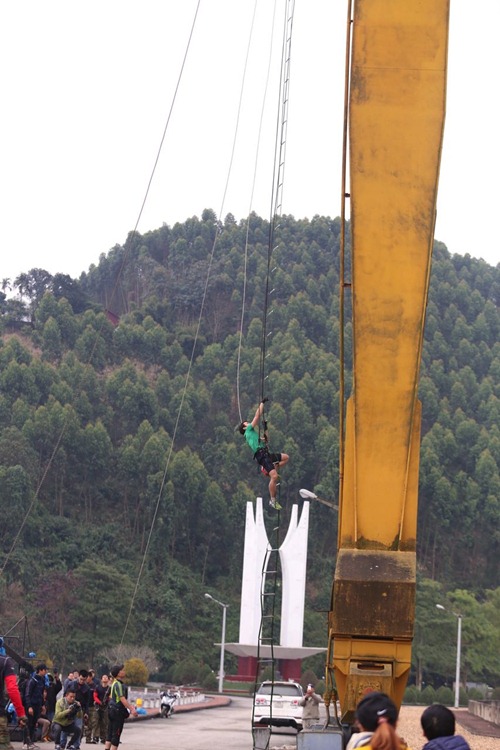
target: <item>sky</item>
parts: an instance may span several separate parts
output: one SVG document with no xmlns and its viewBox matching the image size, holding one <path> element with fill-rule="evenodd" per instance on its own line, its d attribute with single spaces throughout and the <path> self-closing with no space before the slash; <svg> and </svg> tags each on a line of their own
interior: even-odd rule
<svg viewBox="0 0 500 750">
<path fill-rule="evenodd" d="M 149 0 L 5 0 L 0 5 L 0 85 L 2 112 L 0 123 L 0 199 L 1 230 L 0 279 L 11 278 L 36 267 L 77 277 L 135 228 L 142 233 L 201 214 L 209 207 L 222 219 L 231 212 L 238 221 L 253 211 L 268 219 L 273 205 L 272 180 L 276 129 L 281 110 L 278 83 L 285 9 L 294 8 L 290 62 L 290 79 L 281 211 L 297 218 L 340 214 L 342 131 L 347 0 Z M 500 234 L 496 228 L 499 192 L 496 179 L 500 172 L 499 119 L 497 103 L 499 0 L 451 0 L 447 108 L 435 235 L 452 253 L 471 254 L 495 265 L 500 262 Z M 163 136 L 163 144 L 147 197 L 141 210 Z"/>
</svg>

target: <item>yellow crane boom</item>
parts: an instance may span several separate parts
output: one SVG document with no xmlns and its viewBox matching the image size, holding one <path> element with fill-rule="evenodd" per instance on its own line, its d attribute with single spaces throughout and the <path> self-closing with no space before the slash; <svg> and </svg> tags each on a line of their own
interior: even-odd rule
<svg viewBox="0 0 500 750">
<path fill-rule="evenodd" d="M 343 466 L 340 491 L 338 553 L 329 623 L 328 672 L 334 674 L 344 719 L 349 720 L 364 690 L 371 688 L 386 691 L 400 705 L 410 668 L 415 604 L 416 532 L 421 409 L 417 394 L 432 251 L 438 179 L 445 113 L 449 0 L 355 0 L 353 7 L 348 102 L 352 261 L 353 392 L 347 403 Z"/>
</svg>

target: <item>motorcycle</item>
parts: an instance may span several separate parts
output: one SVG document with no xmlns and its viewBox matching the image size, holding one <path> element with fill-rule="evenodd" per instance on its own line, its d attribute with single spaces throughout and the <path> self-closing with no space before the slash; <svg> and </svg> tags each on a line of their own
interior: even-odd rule
<svg viewBox="0 0 500 750">
<path fill-rule="evenodd" d="M 164 718 L 169 718 L 174 711 L 174 705 L 178 699 L 178 694 L 168 691 L 163 691 L 160 695 L 160 715 Z"/>
</svg>

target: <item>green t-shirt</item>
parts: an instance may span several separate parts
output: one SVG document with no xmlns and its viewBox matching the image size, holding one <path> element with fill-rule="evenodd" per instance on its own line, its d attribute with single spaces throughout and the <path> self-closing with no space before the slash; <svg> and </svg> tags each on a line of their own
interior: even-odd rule
<svg viewBox="0 0 500 750">
<path fill-rule="evenodd" d="M 250 423 L 245 430 L 244 436 L 248 444 L 252 450 L 254 454 L 260 448 L 265 447 L 265 441 L 259 438 L 259 434 Z"/>
<path fill-rule="evenodd" d="M 120 703 L 120 698 L 123 696 L 127 697 L 127 691 L 123 684 L 120 680 L 116 679 L 112 684 L 110 692 L 110 700 L 116 703 L 116 704 Z"/>
</svg>

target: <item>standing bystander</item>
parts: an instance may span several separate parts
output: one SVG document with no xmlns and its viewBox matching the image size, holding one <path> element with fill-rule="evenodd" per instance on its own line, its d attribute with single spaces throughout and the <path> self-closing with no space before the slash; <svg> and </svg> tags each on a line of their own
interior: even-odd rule
<svg viewBox="0 0 500 750">
<path fill-rule="evenodd" d="M 95 737 L 99 739 L 101 743 L 105 743 L 107 738 L 108 728 L 108 706 L 110 690 L 110 680 L 108 675 L 104 673 L 99 684 L 94 691 L 94 704 L 96 709 L 97 721 Z"/>
<path fill-rule="evenodd" d="M 58 670 L 54 668 L 54 674 L 52 675 L 48 674 L 49 684 L 46 690 L 46 718 L 51 722 L 55 713 L 55 707 L 58 695 L 62 689 L 62 684 L 59 675 Z"/>
<path fill-rule="evenodd" d="M 108 714 L 109 720 L 107 740 L 105 746 L 105 750 L 116 750 L 120 743 L 120 739 L 124 723 L 129 714 L 137 716 L 136 708 L 128 701 L 128 689 L 123 683 L 125 676 L 124 665 L 116 665 L 112 667 L 111 672 L 113 679 L 110 691 L 110 698 L 108 706 Z"/>
<path fill-rule="evenodd" d="M 10 656 L 0 655 L 0 750 L 14 750 L 10 742 L 6 709 L 7 701 L 5 694 L 6 692 L 14 707 L 20 725 L 25 727 L 27 722 L 25 711 L 18 688 L 14 663 Z"/>
<path fill-rule="evenodd" d="M 45 677 L 47 673 L 47 666 L 43 663 L 39 663 L 35 669 L 35 673 L 31 675 L 26 687 L 25 702 L 28 718 L 28 748 L 35 748 L 34 743 L 37 725 L 42 709 L 44 701 L 45 681 Z"/>
<path fill-rule="evenodd" d="M 303 698 L 299 701 L 299 705 L 303 707 L 302 719 L 303 721 L 303 727 L 305 730 L 309 730 L 313 724 L 319 721 L 320 716 L 319 711 L 319 705 L 321 701 L 321 697 L 315 693 L 313 685 L 309 684 Z"/>
</svg>

